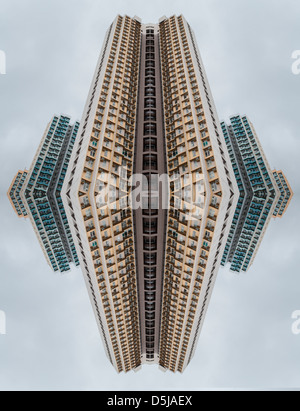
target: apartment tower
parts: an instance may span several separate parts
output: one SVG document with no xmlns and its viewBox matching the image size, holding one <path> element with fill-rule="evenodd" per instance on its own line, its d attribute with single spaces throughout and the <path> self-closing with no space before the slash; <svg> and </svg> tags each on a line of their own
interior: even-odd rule
<svg viewBox="0 0 300 411">
<path fill-rule="evenodd" d="M 233 167 L 240 194 L 238 202 L 222 260 L 222 266 L 229 262 L 231 270 L 236 272 L 247 271 L 253 263 L 272 217 L 282 217 L 290 203 L 293 193 L 285 176 L 281 171 L 272 170 L 268 162 L 253 125 L 246 116 L 238 115 L 231 117 L 229 126 L 224 121 L 221 124 L 227 147 Z"/>
<path fill-rule="evenodd" d="M 14 178 L 7 194 L 16 213 L 21 217 L 29 218 L 48 263 L 54 271 L 64 272 L 70 270 L 70 262 L 79 266 L 79 262 L 60 193 L 62 188 L 70 157 L 78 129 L 79 123 L 70 126 L 70 118 L 66 116 L 54 116 L 46 128 L 29 170 L 19 171 Z"/>
<path fill-rule="evenodd" d="M 71 228 L 91 300 L 108 357 L 118 372 L 137 369 L 143 364 L 158 364 L 163 369 L 182 372 L 193 356 L 223 253 L 238 198 L 238 190 L 223 135 L 193 32 L 183 17 L 162 18 L 158 24 L 142 24 L 140 19 L 118 16 L 108 30 L 93 79 L 63 189 L 63 197 Z M 141 207 L 133 207 L 132 192 L 140 183 L 143 187 Z M 163 184 L 167 176 L 170 185 Z M 125 187 L 128 181 L 132 182 L 131 187 Z"/>
</svg>

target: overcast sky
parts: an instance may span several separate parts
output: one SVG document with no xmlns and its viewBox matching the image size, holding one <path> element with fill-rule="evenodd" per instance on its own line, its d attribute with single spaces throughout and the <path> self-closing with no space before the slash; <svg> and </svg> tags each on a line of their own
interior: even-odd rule
<svg viewBox="0 0 300 411">
<path fill-rule="evenodd" d="M 153 0 L 149 1 L 139 0 L 0 0 L 0 47 L 7 55 L 7 75 L 0 75 L 0 188 L 1 226 L 0 307 L 7 315 L 7 336 L 0 335 L 0 390 L 121 390 L 231 388 L 300 388 L 300 336 L 292 333 L 292 313 L 300 308 L 300 271 L 299 267 L 300 245 L 299 201 L 300 123 L 300 76 L 292 73 L 292 51 L 300 49 L 300 2 L 296 0 Z M 221 268 L 195 356 L 184 374 L 161 373 L 156 367 L 145 366 L 141 372 L 117 375 L 105 356 L 80 269 L 73 269 L 68 275 L 54 274 L 47 264 L 29 221 L 18 220 L 7 199 L 6 193 L 13 177 L 20 168 L 29 167 L 46 126 L 53 114 L 69 114 L 74 121 L 80 119 L 106 30 L 118 13 L 141 17 L 144 22 L 157 22 L 160 17 L 183 13 L 195 32 L 220 118 L 225 119 L 236 113 L 247 114 L 255 127 L 271 166 L 285 171 L 295 195 L 285 218 L 272 221 L 253 266 L 247 274 L 235 275 Z"/>
</svg>

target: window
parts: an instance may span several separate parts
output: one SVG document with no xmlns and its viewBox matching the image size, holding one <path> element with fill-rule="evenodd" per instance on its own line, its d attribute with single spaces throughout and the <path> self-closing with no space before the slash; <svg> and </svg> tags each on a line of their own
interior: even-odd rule
<svg viewBox="0 0 300 411">
<path fill-rule="evenodd" d="M 152 154 L 153 155 L 149 154 L 148 155 L 144 155 L 143 160 L 143 164 L 145 169 L 156 169 L 157 167 L 157 156 Z"/>
<path fill-rule="evenodd" d="M 212 205 L 215 206 L 217 205 L 218 201 L 217 197 L 212 197 Z"/>
<path fill-rule="evenodd" d="M 217 191 L 217 184 L 216 183 L 212 183 L 211 188 L 212 186 L 212 190 L 213 192 Z M 217 201 L 216 202 L 214 205 L 216 205 Z M 213 200 L 215 198 L 214 196 Z"/>
<path fill-rule="evenodd" d="M 148 138 L 144 139 L 144 151 L 157 151 L 157 140 L 154 138 Z"/>
</svg>

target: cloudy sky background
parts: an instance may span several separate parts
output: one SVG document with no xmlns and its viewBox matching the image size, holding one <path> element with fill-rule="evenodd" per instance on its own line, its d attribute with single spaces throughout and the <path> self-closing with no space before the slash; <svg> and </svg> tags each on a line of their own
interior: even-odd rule
<svg viewBox="0 0 300 411">
<path fill-rule="evenodd" d="M 292 51 L 300 49 L 300 3 L 296 0 L 204 0 L 142 0 L 62 0 L 0 0 L 0 50 L 5 50 L 7 58 L 7 75 L 0 75 L 0 191 L 1 238 L 0 243 L 0 307 L 7 315 L 7 336 L 0 335 L 0 390 L 118 390 L 232 388 L 300 388 L 300 336 L 292 333 L 292 313 L 300 308 L 300 272 L 299 267 L 300 245 L 299 200 L 300 124 L 300 77 L 292 74 Z M 285 217 L 271 222 L 263 243 L 253 266 L 247 274 L 235 275 L 221 268 L 195 357 L 183 375 L 159 372 L 156 367 L 146 367 L 138 373 L 117 375 L 105 356 L 80 269 L 74 269 L 66 275 L 54 274 L 47 265 L 29 221 L 18 220 L 5 196 L 16 170 L 29 167 L 47 123 L 54 113 L 70 114 L 74 121 L 80 119 L 106 29 L 118 13 L 139 16 L 146 22 L 157 22 L 161 16 L 183 13 L 195 31 L 220 118 L 225 119 L 236 113 L 247 114 L 254 124 L 271 166 L 285 172 L 296 194 Z"/>
</svg>

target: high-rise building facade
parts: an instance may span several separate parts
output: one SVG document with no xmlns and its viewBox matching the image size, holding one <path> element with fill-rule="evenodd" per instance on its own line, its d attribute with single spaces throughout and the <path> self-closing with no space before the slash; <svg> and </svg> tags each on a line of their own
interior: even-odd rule
<svg viewBox="0 0 300 411">
<path fill-rule="evenodd" d="M 160 47 L 162 71 L 166 154 L 168 174 L 171 178 L 175 175 L 180 176 L 179 188 L 189 188 L 196 197 L 182 201 L 178 198 L 177 178 L 171 188 L 164 249 L 165 257 L 160 340 L 159 363 L 162 367 L 175 371 L 183 371 L 192 358 L 203 323 L 225 245 L 223 239 L 227 237 L 231 223 L 237 199 L 237 189 L 231 165 L 203 65 L 193 32 L 184 18 L 180 16 L 161 20 L 159 27 Z"/>
<path fill-rule="evenodd" d="M 230 125 L 222 122 L 222 128 L 239 189 L 240 195 L 221 264 L 231 263 L 231 271 L 247 271 L 253 262 L 270 221 L 272 217 L 282 216 L 291 200 L 293 193 L 282 171 L 272 171 L 269 165 L 259 140 L 252 124 L 246 116 L 242 117 L 238 115 L 230 118 Z"/>
<path fill-rule="evenodd" d="M 62 272 L 70 270 L 70 261 L 78 266 L 79 262 L 60 193 L 77 133 L 79 124 L 70 125 L 70 118 L 66 116 L 54 116 L 46 129 L 29 171 L 19 171 L 8 192 L 8 196 L 15 210 L 20 217 L 29 217 L 47 261 L 53 270 Z"/>
<path fill-rule="evenodd" d="M 284 173 L 280 170 L 280 171 L 273 170 L 273 175 L 274 177 L 280 193 L 280 196 L 278 202 L 275 207 L 273 215 L 275 217 L 283 218 L 282 217 L 285 213 L 290 203 L 293 196 L 293 192 Z"/>
<path fill-rule="evenodd" d="M 141 24 L 140 19 L 118 16 L 108 31 L 92 83 L 63 189 L 63 195 L 79 257 L 108 357 L 119 372 L 137 368 L 144 363 L 157 363 L 164 369 L 183 371 L 193 356 L 223 253 L 238 198 L 238 191 L 224 139 L 193 32 L 183 17 L 164 18 L 157 24 Z M 130 204 L 130 187 L 125 187 L 124 182 L 141 175 L 142 186 L 147 181 L 140 207 L 136 208 Z M 163 175 L 172 181 L 168 189 L 162 187 Z M 168 191 L 167 200 L 161 198 L 164 191 Z M 118 195 L 109 194 L 113 187 Z"/>
<path fill-rule="evenodd" d="M 20 193 L 28 172 L 27 170 L 21 171 L 23 170 L 19 170 L 12 182 L 7 193 L 8 197 L 13 208 L 19 218 L 27 218 L 28 216 L 25 205 L 24 204 L 21 198 Z"/>
<path fill-rule="evenodd" d="M 71 261 L 81 266 L 93 309 L 108 358 L 118 372 L 136 370 L 143 364 L 157 364 L 162 369 L 183 372 L 193 357 L 220 265 L 230 262 L 232 271 L 247 270 L 253 261 L 271 217 L 282 216 L 286 210 L 293 194 L 285 176 L 281 171 L 271 171 L 253 126 L 246 117 L 236 116 L 231 118 L 231 124 L 220 123 L 193 31 L 183 16 L 164 17 L 156 24 L 143 24 L 138 17 L 118 16 L 108 29 L 92 82 L 80 124 L 70 125 L 68 116 L 54 117 L 48 127 L 29 171 L 19 172 L 12 182 L 8 195 L 18 216 L 30 217 L 48 261 L 54 270 L 66 271 Z"/>
</svg>

